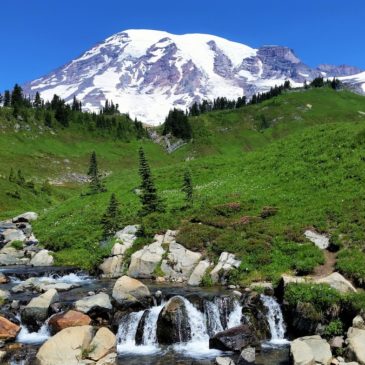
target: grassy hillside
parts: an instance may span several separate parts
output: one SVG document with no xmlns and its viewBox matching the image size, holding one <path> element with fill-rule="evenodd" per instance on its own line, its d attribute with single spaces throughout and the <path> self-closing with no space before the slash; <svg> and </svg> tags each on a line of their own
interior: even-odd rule
<svg viewBox="0 0 365 365">
<path fill-rule="evenodd" d="M 6 194 L 17 189 L 16 184 L 0 178 L 0 215 L 7 218 L 23 210 L 37 210 L 42 214 L 35 226 L 36 234 L 47 247 L 57 251 L 56 257 L 59 263 L 74 264 L 89 267 L 96 263 L 108 249 L 99 246 L 101 235 L 100 218 L 106 208 L 111 192 L 115 192 L 121 204 L 124 224 L 143 223 L 147 237 L 140 239 L 129 254 L 151 239 L 147 236 L 168 228 L 181 228 L 179 240 L 189 248 L 202 251 L 214 261 L 225 250 L 236 253 L 242 261 L 241 268 L 231 274 L 231 281 L 247 283 L 253 280 L 276 280 L 282 272 L 294 270 L 305 275 L 323 261 L 323 253 L 303 239 L 303 231 L 309 227 L 331 233 L 333 246 L 341 250 L 337 265 L 342 271 L 359 281 L 365 280 L 365 273 L 357 268 L 365 266 L 364 242 L 365 198 L 365 98 L 346 91 L 335 91 L 325 88 L 299 92 L 293 91 L 260 104 L 230 111 L 211 112 L 191 119 L 194 135 L 193 141 L 169 156 L 161 147 L 147 140 L 124 142 L 79 129 L 57 129 L 52 135 L 51 131 L 38 132 L 35 124 L 32 130 L 15 131 L 10 119 L 0 135 L 0 174 L 6 177 L 11 166 L 15 169 L 21 168 L 25 176 L 41 185 L 45 179 L 64 180 L 62 185 L 52 185 L 51 192 L 34 194 L 28 189 L 20 189 L 21 200 Z M 140 205 L 135 190 L 139 185 L 137 151 L 142 144 L 150 162 L 157 187 L 167 206 L 166 213 L 152 215 L 142 219 L 137 215 Z M 108 192 L 90 196 L 79 196 L 86 189 L 86 185 L 67 179 L 70 173 L 85 174 L 91 150 L 96 151 L 101 169 L 107 173 L 106 184 Z M 195 206 L 185 210 L 181 191 L 182 175 L 187 166 L 192 172 L 195 190 Z M 356 254 L 356 263 L 352 258 Z"/>
</svg>

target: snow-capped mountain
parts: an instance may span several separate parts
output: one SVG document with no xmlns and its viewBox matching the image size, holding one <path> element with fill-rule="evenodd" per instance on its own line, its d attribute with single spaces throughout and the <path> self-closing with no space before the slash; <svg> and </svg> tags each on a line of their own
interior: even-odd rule
<svg viewBox="0 0 365 365">
<path fill-rule="evenodd" d="M 253 93 L 267 90 L 272 86 L 281 84 L 288 79 L 295 85 L 320 75 L 329 76 L 345 76 L 344 81 L 352 83 L 353 75 L 362 71 L 350 66 L 321 65 L 317 69 L 313 69 L 302 63 L 290 48 L 278 46 L 266 46 L 256 49 L 215 36 L 204 34 L 196 34 L 174 35 L 163 31 L 143 30 L 126 30 L 111 36 L 69 63 L 45 76 L 24 85 L 24 91 L 33 96 L 37 90 L 45 100 L 50 100 L 55 93 L 70 102 L 74 95 L 83 102 L 84 109 L 98 110 L 107 99 L 119 104 L 119 110 L 150 124 L 155 125 L 162 123 L 169 110 L 173 107 L 185 109 L 194 102 L 224 96 L 228 98 L 236 98 L 243 95 L 250 97 Z"/>
</svg>

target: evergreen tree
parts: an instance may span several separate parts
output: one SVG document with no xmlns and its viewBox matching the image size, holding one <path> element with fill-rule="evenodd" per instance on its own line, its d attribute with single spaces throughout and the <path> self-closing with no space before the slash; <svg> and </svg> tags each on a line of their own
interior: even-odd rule
<svg viewBox="0 0 365 365">
<path fill-rule="evenodd" d="M 14 171 L 12 167 L 10 170 L 9 176 L 8 178 L 9 182 L 14 182 L 16 181 Z"/>
<path fill-rule="evenodd" d="M 183 179 L 182 192 L 186 193 L 185 194 L 185 200 L 188 206 L 191 206 L 193 203 L 193 186 L 191 174 L 189 170 L 186 170 L 184 174 Z"/>
<path fill-rule="evenodd" d="M 162 202 L 160 198 L 158 197 L 157 190 L 154 184 L 152 176 L 148 162 L 145 156 L 142 146 L 139 150 L 139 172 L 141 179 L 141 183 L 140 187 L 141 191 L 140 198 L 142 204 L 142 208 L 140 212 L 141 215 L 147 215 L 147 214 L 159 211 L 161 212 L 165 210 Z"/>
<path fill-rule="evenodd" d="M 87 174 L 90 178 L 90 194 L 94 194 L 106 191 L 105 187 L 104 187 L 99 174 L 97 162 L 96 153 L 92 152 L 90 159 L 89 169 Z"/>
<path fill-rule="evenodd" d="M 111 196 L 106 212 L 102 215 L 101 223 L 103 227 L 103 237 L 105 238 L 109 237 L 113 235 L 117 232 L 120 227 L 121 223 L 121 213 L 119 207 L 119 203 L 116 198 L 114 192 Z"/>
<path fill-rule="evenodd" d="M 4 99 L 3 106 L 5 107 L 9 107 L 10 105 L 11 99 L 10 95 L 10 91 L 8 90 L 7 89 L 4 93 Z"/>
<path fill-rule="evenodd" d="M 20 107 L 24 105 L 24 100 L 22 88 L 17 84 L 15 84 L 11 96 L 11 106 L 14 107 Z"/>
<path fill-rule="evenodd" d="M 192 137 L 192 130 L 186 114 L 181 110 L 175 108 L 170 111 L 165 121 L 164 125 L 163 134 L 165 135 L 169 133 L 178 138 L 181 138 L 187 140 Z"/>
<path fill-rule="evenodd" d="M 44 122 L 45 126 L 49 128 L 52 128 L 52 113 L 50 111 L 46 111 L 45 113 Z"/>
<path fill-rule="evenodd" d="M 39 108 L 41 108 L 42 104 L 42 102 L 39 92 L 37 91 L 34 99 L 33 106 L 38 109 Z"/>
</svg>

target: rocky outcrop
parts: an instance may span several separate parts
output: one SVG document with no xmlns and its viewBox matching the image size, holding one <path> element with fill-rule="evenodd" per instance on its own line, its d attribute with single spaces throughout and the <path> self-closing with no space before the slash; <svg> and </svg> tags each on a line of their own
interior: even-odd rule
<svg viewBox="0 0 365 365">
<path fill-rule="evenodd" d="M 94 311 L 101 312 L 107 312 L 111 310 L 112 309 L 112 305 L 108 294 L 103 293 L 99 293 L 99 294 L 92 295 L 79 300 L 75 302 L 75 308 L 76 310 L 87 314 Z"/>
<path fill-rule="evenodd" d="M 348 347 L 348 356 L 351 360 L 356 361 L 361 365 L 365 365 L 365 330 L 357 328 L 351 327 L 348 331 L 347 335 Z"/>
<path fill-rule="evenodd" d="M 52 266 L 54 263 L 54 259 L 50 251 L 43 249 L 45 250 L 41 250 L 34 255 L 30 261 L 30 265 L 35 266 Z"/>
<path fill-rule="evenodd" d="M 20 326 L 8 320 L 7 318 L 0 316 L 0 340 L 2 341 L 15 340 L 15 339 L 17 335 L 20 331 Z"/>
<path fill-rule="evenodd" d="M 144 304 L 148 303 L 151 295 L 149 289 L 142 283 L 138 280 L 131 278 L 127 276 L 123 276 L 117 280 L 113 288 L 112 296 L 119 306 L 129 306 L 138 303 Z"/>
<path fill-rule="evenodd" d="M 27 212 L 13 218 L 12 221 L 15 223 L 25 222 L 29 222 L 34 221 L 38 219 L 38 214 L 34 212 Z"/>
<path fill-rule="evenodd" d="M 197 265 L 192 272 L 188 281 L 188 285 L 193 286 L 198 286 L 200 285 L 205 274 L 211 265 L 209 261 L 207 260 L 201 260 Z"/>
<path fill-rule="evenodd" d="M 249 326 L 242 324 L 244 325 L 237 326 L 218 333 L 211 337 L 209 341 L 209 348 L 217 349 L 223 351 L 240 351 L 244 348 L 248 346 L 253 346 L 257 345 L 258 341 L 256 337 L 253 332 Z"/>
<path fill-rule="evenodd" d="M 215 283 L 222 282 L 220 283 L 225 283 L 226 281 L 226 277 L 229 272 L 230 271 L 235 268 L 238 268 L 241 262 L 241 261 L 235 259 L 235 255 L 227 252 L 223 252 L 220 256 L 220 257 L 217 264 L 213 269 L 210 274 L 213 282 Z"/>
<path fill-rule="evenodd" d="M 188 342 L 191 338 L 191 330 L 188 319 L 188 314 L 185 305 L 184 301 L 180 296 L 175 296 L 168 301 L 159 315 L 157 323 L 157 338 L 159 343 L 165 345 L 169 345 L 174 343 L 183 342 Z"/>
<path fill-rule="evenodd" d="M 305 237 L 312 242 L 319 248 L 323 250 L 328 248 L 330 244 L 330 240 L 328 236 L 320 234 L 312 230 L 306 230 L 304 233 Z"/>
<path fill-rule="evenodd" d="M 102 264 L 99 265 L 99 268 L 102 272 L 102 277 L 106 277 L 113 278 L 119 277 L 122 274 L 124 266 L 123 265 L 123 255 L 115 255 L 117 256 L 112 256 L 105 259 Z M 118 245 L 120 244 L 115 244 Z"/>
<path fill-rule="evenodd" d="M 91 318 L 83 313 L 74 310 L 70 310 L 64 313 L 56 314 L 51 317 L 48 323 L 52 333 L 56 333 L 66 328 L 80 326 L 91 325 Z"/>
<path fill-rule="evenodd" d="M 325 277 L 314 281 L 319 284 L 321 283 L 330 285 L 333 288 L 337 290 L 342 293 L 353 292 L 357 292 L 356 288 L 347 280 L 340 274 L 337 272 L 335 272 Z"/>
<path fill-rule="evenodd" d="M 294 364 L 301 365 L 310 365 L 314 364 L 331 365 L 332 355 L 330 347 L 326 340 L 323 339 L 319 336 L 305 336 L 307 337 L 302 337 L 295 340 L 291 343 L 291 352 L 293 359 Z"/>
</svg>

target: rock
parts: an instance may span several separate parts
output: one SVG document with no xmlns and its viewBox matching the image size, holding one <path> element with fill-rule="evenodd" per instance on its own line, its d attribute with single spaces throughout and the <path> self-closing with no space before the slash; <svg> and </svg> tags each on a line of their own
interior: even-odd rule
<svg viewBox="0 0 365 365">
<path fill-rule="evenodd" d="M 4 301 L 10 298 L 10 292 L 6 290 L 1 290 L 0 288 L 0 300 L 3 300 Z"/>
<path fill-rule="evenodd" d="M 218 365 L 235 365 L 234 361 L 231 358 L 227 357 L 217 357 L 215 360 L 215 364 Z"/>
<path fill-rule="evenodd" d="M 111 278 L 115 278 L 120 277 L 123 272 L 124 268 L 123 263 L 123 255 L 115 255 L 117 256 L 112 256 L 105 259 L 101 265 L 100 264 L 99 269 L 103 272 L 102 277 Z"/>
<path fill-rule="evenodd" d="M 46 341 L 40 348 L 36 356 L 39 365 L 79 365 L 82 358 L 83 353 L 88 350 L 93 336 L 93 326 L 80 326 L 78 327 L 72 327 L 64 329 Z"/>
<path fill-rule="evenodd" d="M 48 318 L 51 304 L 52 304 L 59 300 L 58 292 L 54 289 L 50 289 L 45 293 L 37 297 L 33 298 L 23 310 L 21 314 L 23 322 L 27 324 L 37 325 L 41 322 L 43 322 Z"/>
<path fill-rule="evenodd" d="M 155 242 L 143 248 L 143 249 L 135 252 L 131 257 L 131 262 L 128 271 L 128 275 L 134 278 L 151 278 L 156 268 L 162 260 L 162 256 L 164 255 L 165 251 L 162 247 L 162 242 Z"/>
<path fill-rule="evenodd" d="M 365 322 L 362 316 L 359 315 L 354 318 L 352 323 L 354 328 L 358 328 L 359 329 L 365 330 Z"/>
<path fill-rule="evenodd" d="M 248 347 L 244 349 L 243 349 L 238 360 L 238 365 L 246 365 L 255 364 L 256 355 L 256 351 L 254 347 Z"/>
<path fill-rule="evenodd" d="M 220 256 L 218 263 L 213 269 L 210 274 L 212 279 L 215 284 L 220 281 L 225 284 L 225 277 L 229 271 L 233 269 L 234 268 L 238 268 L 241 262 L 241 261 L 235 259 L 235 255 L 227 252 L 223 252 Z"/>
<path fill-rule="evenodd" d="M 57 314 L 51 317 L 48 323 L 52 333 L 56 333 L 66 328 L 71 327 L 90 325 L 91 321 L 90 317 L 80 312 L 72 310 L 70 310 L 64 313 Z"/>
<path fill-rule="evenodd" d="M 138 280 L 131 278 L 127 276 L 123 276 L 117 280 L 113 288 L 112 296 L 116 301 L 120 305 L 129 305 L 134 303 L 139 302 L 143 303 L 150 298 L 151 295 L 149 289 L 142 283 Z"/>
<path fill-rule="evenodd" d="M 365 330 L 357 328 L 350 327 L 348 331 L 347 335 L 349 358 L 352 360 L 356 361 L 361 365 L 365 365 Z"/>
<path fill-rule="evenodd" d="M 98 330 L 89 347 L 91 351 L 87 357 L 90 359 L 97 361 L 112 352 L 116 352 L 116 345 L 117 341 L 116 337 L 110 330 L 105 327 L 103 327 Z"/>
<path fill-rule="evenodd" d="M 242 325 L 225 330 L 214 335 L 209 341 L 209 348 L 213 348 L 224 351 L 240 351 L 245 347 L 252 345 L 256 345 L 258 341 L 256 337 L 249 326 L 242 324 Z"/>
<path fill-rule="evenodd" d="M 172 240 L 169 245 L 169 252 L 167 258 L 162 261 L 161 268 L 165 275 L 171 279 L 181 279 L 184 281 L 188 280 L 192 272 L 199 261 L 201 257 L 201 253 L 194 252 L 187 249 L 183 246 L 179 244 Z M 170 239 L 175 238 L 170 234 L 166 233 L 164 238 L 166 241 L 166 235 Z"/>
<path fill-rule="evenodd" d="M 324 365 L 331 365 L 332 355 L 330 346 L 327 341 L 323 339 L 319 336 L 305 336 L 297 339 L 293 341 L 291 345 L 291 349 L 295 363 L 299 365 L 303 363 L 303 365 L 307 362 L 300 362 L 299 359 L 306 359 L 306 361 L 313 358 L 314 361 L 313 364 L 316 363 Z M 312 364 L 310 361 L 308 364 Z M 296 352 L 293 351 L 296 350 Z"/>
<path fill-rule="evenodd" d="M 185 305 L 184 299 L 178 296 L 174 296 L 167 302 L 162 310 L 159 315 L 157 323 L 157 329 L 156 333 L 159 344 L 170 345 L 174 343 L 185 342 L 189 341 L 191 338 L 191 329 L 189 324 L 188 315 Z"/>
<path fill-rule="evenodd" d="M 283 274 L 281 278 L 282 283 L 285 288 L 288 284 L 294 283 L 295 284 L 301 283 L 305 283 L 306 281 L 307 280 L 303 277 L 299 277 L 287 275 Z"/>
<path fill-rule="evenodd" d="M 30 262 L 30 265 L 35 266 L 52 266 L 54 263 L 54 259 L 52 255 L 51 256 L 50 251 L 44 249 L 40 251 L 34 255 Z"/>
<path fill-rule="evenodd" d="M 34 290 L 40 292 L 44 292 L 49 290 L 54 289 L 58 291 L 65 291 L 81 286 L 80 284 L 74 283 L 69 283 L 55 282 L 50 279 L 49 281 L 42 279 L 32 277 L 17 285 L 12 288 L 12 292 L 17 293 L 22 292 L 26 290 Z"/>
<path fill-rule="evenodd" d="M 117 363 L 117 353 L 110 353 L 101 359 L 95 364 L 97 365 L 116 365 Z"/>
<path fill-rule="evenodd" d="M 255 282 L 250 285 L 250 289 L 255 290 L 259 289 L 259 291 L 263 290 L 266 295 L 274 295 L 274 288 L 272 283 L 270 282 Z"/>
<path fill-rule="evenodd" d="M 343 336 L 334 336 L 329 342 L 331 349 L 340 349 L 342 348 L 344 344 L 344 340 Z"/>
<path fill-rule="evenodd" d="M 5 229 L 1 234 L 3 237 L 3 241 L 7 243 L 18 241 L 24 242 L 26 239 L 26 237 L 22 230 L 18 229 Z"/>
<path fill-rule="evenodd" d="M 34 212 L 26 212 L 12 219 L 13 223 L 25 222 L 29 222 L 34 221 L 38 219 L 38 214 Z"/>
<path fill-rule="evenodd" d="M 2 364 L 7 354 L 6 351 L 0 351 L 0 363 Z"/>
<path fill-rule="evenodd" d="M 124 243 L 129 242 L 135 240 L 136 236 L 139 226 L 137 225 L 130 225 L 123 228 L 123 229 L 117 232 L 116 231 L 115 237 L 118 241 Z"/>
<path fill-rule="evenodd" d="M 19 265 L 25 265 L 29 263 L 29 258 L 24 257 L 24 251 L 22 250 L 17 250 L 11 246 L 7 245 L 0 251 L 0 266 Z"/>
<path fill-rule="evenodd" d="M 328 248 L 330 243 L 329 237 L 325 236 L 327 235 L 322 235 L 312 230 L 306 230 L 304 233 L 305 237 L 313 243 L 319 248 L 323 250 Z"/>
<path fill-rule="evenodd" d="M 5 341 L 11 340 L 15 340 L 15 339 L 17 335 L 20 331 L 21 330 L 20 326 L 8 320 L 7 318 L 0 316 L 0 340 Z"/>
<path fill-rule="evenodd" d="M 315 363 L 314 356 L 310 347 L 304 342 L 299 340 L 295 340 L 291 343 L 290 352 L 293 359 L 293 365 L 315 365 Z"/>
<path fill-rule="evenodd" d="M 75 309 L 78 311 L 85 313 L 90 313 L 90 312 L 95 310 L 102 311 L 109 311 L 112 309 L 112 305 L 110 301 L 109 295 L 105 293 L 101 293 L 94 295 L 86 297 L 85 297 L 75 302 Z"/>
<path fill-rule="evenodd" d="M 342 275 L 336 272 L 335 272 L 324 278 L 319 279 L 314 282 L 319 283 L 321 283 L 330 285 L 333 288 L 337 290 L 342 293 L 353 292 L 357 292 L 357 291 L 349 281 L 345 279 Z"/>
<path fill-rule="evenodd" d="M 10 280 L 7 276 L 2 273 L 0 273 L 0 284 L 5 284 L 9 282 Z"/>
<path fill-rule="evenodd" d="M 210 266 L 211 265 L 209 261 L 207 260 L 203 260 L 198 263 L 198 264 L 194 269 L 190 276 L 189 280 L 188 281 L 188 285 L 193 286 L 199 286 L 201 283 L 203 277 Z"/>
<path fill-rule="evenodd" d="M 18 310 L 20 307 L 20 301 L 18 300 L 13 300 L 10 306 L 10 308 L 14 310 Z"/>
</svg>

